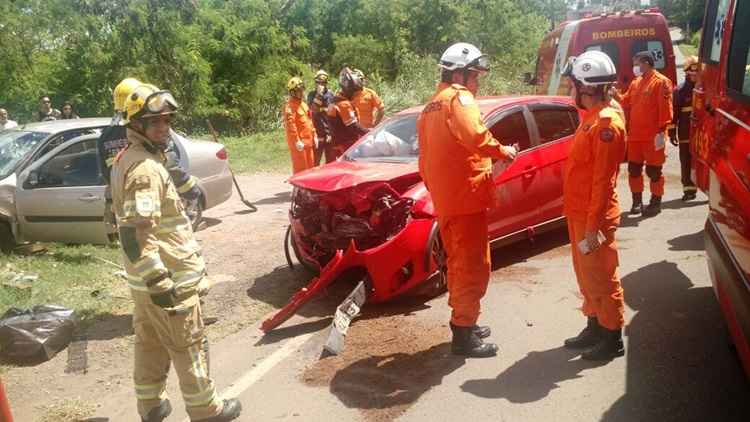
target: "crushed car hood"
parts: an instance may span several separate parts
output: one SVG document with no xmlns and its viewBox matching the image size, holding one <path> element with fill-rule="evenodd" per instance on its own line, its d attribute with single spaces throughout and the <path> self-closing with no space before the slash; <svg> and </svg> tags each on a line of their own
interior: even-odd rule
<svg viewBox="0 0 750 422">
<path fill-rule="evenodd" d="M 418 172 L 418 166 L 416 162 L 410 163 L 396 163 L 349 161 L 338 161 L 305 171 L 290 178 L 288 183 L 303 188 L 323 192 L 331 192 L 356 186 L 364 183 L 379 182 L 387 182 L 397 178 Z"/>
</svg>

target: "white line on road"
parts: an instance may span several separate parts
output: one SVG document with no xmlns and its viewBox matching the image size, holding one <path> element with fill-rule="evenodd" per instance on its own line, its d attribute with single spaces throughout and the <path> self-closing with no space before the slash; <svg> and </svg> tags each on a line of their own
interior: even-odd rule
<svg viewBox="0 0 750 422">
<path fill-rule="evenodd" d="M 306 342 L 306 341 L 315 334 L 314 332 L 295 337 L 288 341 L 278 350 L 243 375 L 227 388 L 221 392 L 220 397 L 225 398 L 237 397 L 259 380 L 279 363 L 290 355 Z M 182 422 L 190 422 L 189 418 L 185 418 Z"/>
</svg>

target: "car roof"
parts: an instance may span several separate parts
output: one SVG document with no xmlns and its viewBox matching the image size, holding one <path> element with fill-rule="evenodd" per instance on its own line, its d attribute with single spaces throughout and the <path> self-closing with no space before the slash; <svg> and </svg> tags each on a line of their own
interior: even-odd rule
<svg viewBox="0 0 750 422">
<path fill-rule="evenodd" d="M 506 96 L 489 96 L 477 98 L 477 104 L 482 115 L 486 116 L 494 112 L 498 109 L 511 105 L 520 104 L 553 103 L 563 103 L 572 105 L 572 101 L 570 97 L 562 96 L 534 95 L 508 95 Z M 400 111 L 395 115 L 405 115 L 409 114 L 420 113 L 425 105 L 420 105 Z"/>
<path fill-rule="evenodd" d="M 104 117 L 106 118 L 83 118 L 77 119 L 55 120 L 29 123 L 18 126 L 15 130 L 21 130 L 42 132 L 55 133 L 75 129 L 99 127 L 108 126 L 112 119 Z"/>
</svg>

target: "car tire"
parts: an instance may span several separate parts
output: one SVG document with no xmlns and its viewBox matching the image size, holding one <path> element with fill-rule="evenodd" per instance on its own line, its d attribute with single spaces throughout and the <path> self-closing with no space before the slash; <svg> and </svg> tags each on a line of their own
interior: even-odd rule
<svg viewBox="0 0 750 422">
<path fill-rule="evenodd" d="M 193 201 L 189 201 L 183 200 L 183 204 L 185 208 L 185 213 L 190 221 L 193 231 L 196 232 L 199 230 L 200 226 L 203 221 L 203 214 L 204 206 L 201 198 Z"/>
<path fill-rule="evenodd" d="M 16 247 L 16 242 L 12 232 L 10 226 L 7 222 L 2 221 L 0 224 L 0 252 L 7 254 L 11 253 Z"/>
<path fill-rule="evenodd" d="M 430 298 L 439 296 L 447 291 L 447 282 L 448 278 L 447 263 L 447 255 L 438 229 L 431 236 L 430 247 L 430 263 L 435 262 L 438 268 L 438 272 L 434 275 L 425 281 L 425 286 L 421 293 Z"/>
<path fill-rule="evenodd" d="M 301 254 L 292 234 L 292 230 L 291 225 L 289 225 L 287 231 L 285 238 L 285 251 L 288 255 L 288 247 L 291 246 L 291 248 L 297 261 L 309 272 L 314 275 L 319 275 L 320 271 L 317 267 L 302 259 Z M 291 258 L 287 256 L 288 262 L 291 262 Z"/>
</svg>

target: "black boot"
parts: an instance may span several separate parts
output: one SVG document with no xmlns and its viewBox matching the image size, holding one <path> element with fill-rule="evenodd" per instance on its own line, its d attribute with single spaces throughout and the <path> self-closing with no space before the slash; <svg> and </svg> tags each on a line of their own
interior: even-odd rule
<svg viewBox="0 0 750 422">
<path fill-rule="evenodd" d="M 600 340 L 590 349 L 584 352 L 581 356 L 582 359 L 595 361 L 600 360 L 609 360 L 624 355 L 624 345 L 622 339 L 622 329 L 610 330 L 601 327 L 601 333 Z"/>
<path fill-rule="evenodd" d="M 643 212 L 642 193 L 642 192 L 638 193 L 632 193 L 632 196 L 633 204 L 630 211 L 630 214 L 640 214 Z"/>
<path fill-rule="evenodd" d="M 685 191 L 682 197 L 682 201 L 686 202 L 689 201 L 696 199 L 696 191 L 692 190 L 690 191 Z"/>
<path fill-rule="evenodd" d="M 456 355 L 481 358 L 486 357 L 491 357 L 496 355 L 498 351 L 497 345 L 492 343 L 484 343 L 474 332 L 474 327 L 461 327 L 450 324 L 453 335 L 451 351 Z"/>
<path fill-rule="evenodd" d="M 653 216 L 658 215 L 661 211 L 661 196 L 652 195 L 649 204 L 643 212 L 643 216 Z"/>
<path fill-rule="evenodd" d="M 599 325 L 596 317 L 588 317 L 587 326 L 581 331 L 579 335 L 565 340 L 564 345 L 566 348 L 573 349 L 578 349 L 593 346 L 600 340 L 601 328 Z"/>
<path fill-rule="evenodd" d="M 172 410 L 171 403 L 167 400 L 163 400 L 160 405 L 150 410 L 148 414 L 145 418 L 141 418 L 142 422 L 162 422 L 171 414 Z"/>
<path fill-rule="evenodd" d="M 482 339 L 489 337 L 491 334 L 491 328 L 488 326 L 484 326 L 474 325 L 472 328 L 473 333 L 478 337 Z"/>
<path fill-rule="evenodd" d="M 202 422 L 228 422 L 237 419 L 240 415 L 242 408 L 241 404 L 237 398 L 231 398 L 223 401 L 223 408 L 221 413 L 215 416 L 205 419 L 199 420 Z"/>
</svg>

